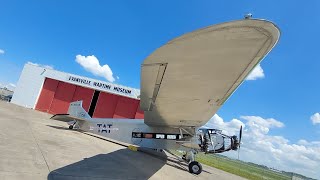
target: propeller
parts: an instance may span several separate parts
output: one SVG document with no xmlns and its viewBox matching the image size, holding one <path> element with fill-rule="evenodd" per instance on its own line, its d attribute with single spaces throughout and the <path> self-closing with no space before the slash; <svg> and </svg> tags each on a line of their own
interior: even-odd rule
<svg viewBox="0 0 320 180">
<path fill-rule="evenodd" d="M 239 148 L 240 150 L 242 136 L 242 125 L 241 125 L 239 133 Z"/>
<path fill-rule="evenodd" d="M 241 145 L 242 133 L 242 125 L 241 125 L 239 133 L 239 140 L 238 144 L 239 142 L 238 155 L 238 161 L 239 159 L 239 153 Z"/>
</svg>

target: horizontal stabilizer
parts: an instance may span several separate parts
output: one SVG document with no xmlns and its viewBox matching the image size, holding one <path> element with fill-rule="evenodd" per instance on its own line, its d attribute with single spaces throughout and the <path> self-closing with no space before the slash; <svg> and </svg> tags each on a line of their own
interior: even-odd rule
<svg viewBox="0 0 320 180">
<path fill-rule="evenodd" d="M 68 122 L 76 120 L 77 121 L 85 121 L 86 119 L 78 117 L 73 116 L 68 114 L 55 114 L 57 115 L 53 115 L 50 119 L 58 120 L 59 121 Z"/>
</svg>

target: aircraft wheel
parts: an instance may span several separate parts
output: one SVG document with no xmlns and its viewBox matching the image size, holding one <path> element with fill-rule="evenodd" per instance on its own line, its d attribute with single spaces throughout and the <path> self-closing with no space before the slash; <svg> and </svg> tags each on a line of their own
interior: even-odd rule
<svg viewBox="0 0 320 180">
<path fill-rule="evenodd" d="M 70 124 L 69 129 L 73 129 L 74 128 L 72 124 L 71 126 Z"/>
<path fill-rule="evenodd" d="M 202 166 L 199 162 L 195 161 L 193 161 L 189 163 L 189 172 L 195 174 L 200 174 L 202 171 Z"/>
</svg>

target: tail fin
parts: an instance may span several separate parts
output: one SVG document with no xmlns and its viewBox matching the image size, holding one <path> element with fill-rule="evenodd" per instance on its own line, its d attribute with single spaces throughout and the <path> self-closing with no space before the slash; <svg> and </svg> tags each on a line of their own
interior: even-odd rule
<svg viewBox="0 0 320 180">
<path fill-rule="evenodd" d="M 77 117 L 81 119 L 91 119 L 90 115 L 83 109 L 82 105 L 82 101 L 77 101 L 70 103 L 70 105 L 68 110 L 68 114 L 74 117 Z"/>
</svg>

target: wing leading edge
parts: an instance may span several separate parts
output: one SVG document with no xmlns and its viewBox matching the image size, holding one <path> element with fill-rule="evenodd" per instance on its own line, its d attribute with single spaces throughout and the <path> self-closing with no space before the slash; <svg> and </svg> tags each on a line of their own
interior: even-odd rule
<svg viewBox="0 0 320 180">
<path fill-rule="evenodd" d="M 230 22 L 211 26 L 186 34 L 174 39 L 158 49 L 145 59 L 142 65 L 141 76 L 141 98 L 140 105 L 141 109 L 145 111 L 145 123 L 151 126 L 176 126 L 180 127 L 187 126 L 202 126 L 210 119 L 244 80 L 253 69 L 271 50 L 277 42 L 280 36 L 280 32 L 276 25 L 269 21 L 249 19 Z"/>
</svg>

